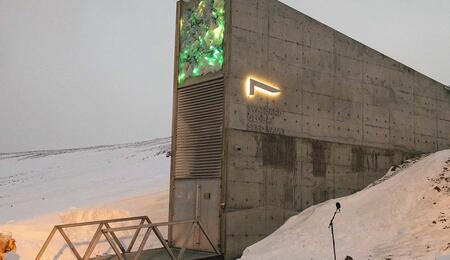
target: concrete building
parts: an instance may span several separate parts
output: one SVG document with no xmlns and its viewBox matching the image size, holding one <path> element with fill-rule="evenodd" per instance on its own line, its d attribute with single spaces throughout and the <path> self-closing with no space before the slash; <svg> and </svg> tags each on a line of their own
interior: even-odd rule
<svg viewBox="0 0 450 260">
<path fill-rule="evenodd" d="M 219 246 L 227 259 L 238 257 L 246 247 L 270 234 L 292 216 L 312 205 L 356 192 L 383 175 L 389 167 L 415 154 L 450 148 L 450 92 L 440 83 L 275 0 L 192 0 L 178 3 L 173 118 L 173 152 L 171 174 L 170 220 L 180 220 L 198 217 L 205 226 L 214 243 Z M 176 226 L 169 231 L 169 239 L 173 246 L 181 245 L 187 226 Z M 188 242 L 190 248 L 208 250 L 206 241 L 195 231 Z"/>
</svg>

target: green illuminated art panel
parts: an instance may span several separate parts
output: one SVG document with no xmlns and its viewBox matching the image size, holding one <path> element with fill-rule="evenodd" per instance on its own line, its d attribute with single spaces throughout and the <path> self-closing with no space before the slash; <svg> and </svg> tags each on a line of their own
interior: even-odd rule
<svg viewBox="0 0 450 260">
<path fill-rule="evenodd" d="M 179 27 L 179 49 L 178 72 L 178 83 L 181 88 L 186 80 L 193 77 L 197 77 L 222 70 L 224 61 L 223 49 L 225 25 L 225 17 L 224 0 L 192 0 L 188 2 L 182 2 L 182 8 Z"/>
</svg>

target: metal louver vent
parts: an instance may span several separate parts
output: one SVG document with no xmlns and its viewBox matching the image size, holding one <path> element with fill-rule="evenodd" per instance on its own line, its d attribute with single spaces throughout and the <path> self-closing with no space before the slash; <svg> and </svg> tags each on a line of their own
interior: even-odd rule
<svg viewBox="0 0 450 260">
<path fill-rule="evenodd" d="M 175 168 L 175 178 L 199 178 L 220 177 L 221 173 L 222 150 L 223 144 L 222 132 L 223 124 L 224 81 L 222 76 L 221 78 L 211 80 L 182 88 L 178 90 L 176 141 Z"/>
</svg>

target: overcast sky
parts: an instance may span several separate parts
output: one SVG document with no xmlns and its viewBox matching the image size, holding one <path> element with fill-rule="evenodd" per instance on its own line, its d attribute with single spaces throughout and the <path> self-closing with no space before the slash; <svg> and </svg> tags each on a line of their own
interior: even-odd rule
<svg viewBox="0 0 450 260">
<path fill-rule="evenodd" d="M 173 54 L 175 14 L 175 0 L 89 0 L 0 0 L 0 153 L 30 150 L 64 148 L 130 142 L 170 136 L 171 123 Z M 289 5 L 381 52 L 445 84 L 450 85 L 450 0 L 283 0 Z"/>
</svg>

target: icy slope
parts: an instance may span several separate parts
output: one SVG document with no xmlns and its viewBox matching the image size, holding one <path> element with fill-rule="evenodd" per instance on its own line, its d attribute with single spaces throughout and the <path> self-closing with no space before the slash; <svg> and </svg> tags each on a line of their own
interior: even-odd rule
<svg viewBox="0 0 450 260">
<path fill-rule="evenodd" d="M 328 225 L 334 211 L 336 201 L 341 202 L 342 210 L 335 218 L 335 229 L 337 252 L 338 259 L 344 259 L 347 255 L 357 259 L 408 259 L 427 259 L 434 260 L 436 256 L 450 255 L 450 150 L 445 150 L 428 156 L 415 163 L 401 170 L 390 178 L 374 186 L 349 196 L 311 207 L 298 215 L 291 218 L 280 228 L 268 237 L 245 250 L 242 259 L 291 259 L 320 260 L 333 258 L 331 235 Z"/>
<path fill-rule="evenodd" d="M 0 154 L 0 225 L 13 220 L 27 219 L 40 214 L 67 209 L 73 207 L 80 207 L 142 194 L 159 192 L 167 189 L 169 181 L 168 173 L 170 160 L 164 156 L 170 145 L 170 140 L 166 138 L 144 142 L 120 145 L 116 145 L 64 150 L 39 151 L 9 154 Z"/>
</svg>

